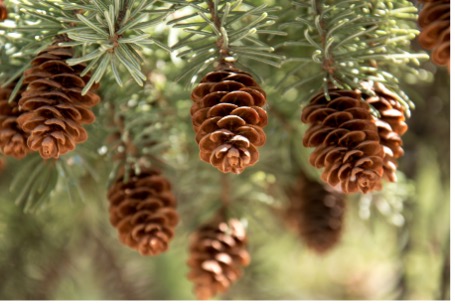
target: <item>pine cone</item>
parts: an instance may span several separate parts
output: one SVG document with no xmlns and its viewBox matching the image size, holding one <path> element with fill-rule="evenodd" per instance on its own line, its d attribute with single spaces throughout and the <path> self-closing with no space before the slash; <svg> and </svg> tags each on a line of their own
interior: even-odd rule
<svg viewBox="0 0 455 305">
<path fill-rule="evenodd" d="M 171 184 L 156 170 L 145 169 L 137 176 L 132 169 L 129 175 L 129 181 L 124 183 L 124 175 L 121 175 L 111 187 L 108 193 L 108 197 L 110 204 L 110 223 L 117 228 L 119 235 L 120 241 L 126 245 L 136 250 L 143 255 L 157 255 L 167 250 L 170 241 L 174 235 L 174 230 L 178 223 L 179 219 L 176 209 L 176 200 L 174 196 L 171 192 Z"/>
<path fill-rule="evenodd" d="M 81 78 L 80 74 L 86 66 L 82 65 L 69 66 L 65 61 L 73 56 L 73 48 L 52 45 L 37 55 L 32 62 L 32 67 L 24 72 L 24 83 L 28 88 L 22 95 L 19 104 L 25 112 L 18 119 L 18 123 L 24 131 L 30 134 L 27 144 L 31 150 L 38 151 L 43 159 L 57 158 L 61 155 L 73 150 L 77 143 L 83 143 L 87 138 L 87 134 L 81 124 L 88 124 L 94 121 L 95 117 L 90 108 L 97 104 L 100 100 L 99 96 L 93 92 L 95 88 L 91 89 L 86 95 L 82 96 L 82 90 L 91 77 L 87 75 Z"/>
<path fill-rule="evenodd" d="M 317 147 L 310 157 L 310 163 L 317 168 L 324 168 L 321 178 L 336 189 L 348 193 L 360 191 L 364 193 L 381 188 L 381 178 L 383 174 L 383 163 L 384 153 L 383 148 L 379 141 L 379 134 L 373 118 L 369 111 L 369 106 L 361 100 L 360 92 L 335 89 L 331 89 L 329 93 L 331 100 L 327 101 L 323 92 L 314 96 L 302 112 L 302 122 L 310 124 L 310 128 L 306 131 L 303 141 L 305 147 Z"/>
<path fill-rule="evenodd" d="M 420 45 L 425 49 L 432 50 L 431 59 L 437 65 L 445 65 L 450 70 L 450 0 L 436 0 L 429 1 L 427 0 L 421 12 L 420 13 L 418 22 L 421 28 L 421 32 L 419 38 Z"/>
<path fill-rule="evenodd" d="M 16 84 L 13 84 L 6 88 L 0 88 L 0 152 L 6 155 L 21 159 L 29 153 L 29 149 L 26 144 L 28 135 L 20 128 L 17 122 L 18 116 L 22 114 L 17 103 L 21 92 L 17 93 L 17 98 L 10 103 L 8 103 L 9 98 L 12 91 Z"/>
<path fill-rule="evenodd" d="M 375 83 L 372 89 L 376 94 L 376 96 L 367 97 L 365 101 L 378 110 L 380 114 L 380 118 L 375 120 L 376 126 L 377 126 L 380 138 L 380 142 L 384 149 L 385 154 L 383 167 L 385 177 L 391 182 L 396 182 L 397 178 L 396 177 L 397 159 L 404 155 L 404 151 L 401 146 L 403 145 L 401 137 L 407 130 L 407 125 L 405 122 L 404 110 L 402 106 L 399 102 L 397 96 L 380 83 Z"/>
<path fill-rule="evenodd" d="M 267 112 L 262 108 L 266 102 L 266 95 L 250 74 L 235 69 L 225 69 L 208 73 L 193 91 L 191 97 L 194 102 L 191 111 L 193 127 L 196 132 L 196 140 L 200 148 L 200 156 L 203 161 L 210 163 L 224 173 L 231 172 L 239 174 L 247 167 L 255 164 L 259 158 L 259 154 L 256 148 L 265 144 L 266 136 L 263 129 L 267 124 Z"/>
<path fill-rule="evenodd" d="M 8 17 L 8 13 L 6 5 L 3 2 L 3 0 L 0 0 L 0 21 L 3 21 L 7 19 Z"/>
<path fill-rule="evenodd" d="M 242 276 L 243 268 L 249 265 L 250 257 L 246 248 L 247 244 L 247 240 L 246 233 L 243 226 L 239 220 L 232 219 L 227 222 L 220 219 L 217 219 L 199 228 L 190 238 L 189 258 L 187 262 L 190 269 L 188 279 L 194 283 L 194 291 L 198 299 L 209 299 L 228 290 L 230 286 Z"/>
<path fill-rule="evenodd" d="M 323 254 L 337 245 L 341 237 L 346 203 L 344 194 L 338 192 L 329 186 L 313 181 L 308 180 L 302 175 L 294 187 L 288 193 L 290 201 L 290 206 L 286 209 L 285 218 L 288 224 L 297 232 L 304 243 L 311 249 L 321 254 Z"/>
</svg>

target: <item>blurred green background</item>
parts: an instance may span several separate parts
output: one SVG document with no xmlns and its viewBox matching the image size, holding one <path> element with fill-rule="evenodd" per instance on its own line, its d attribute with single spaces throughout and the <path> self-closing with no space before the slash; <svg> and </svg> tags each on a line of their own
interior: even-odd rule
<svg viewBox="0 0 455 305">
<path fill-rule="evenodd" d="M 250 69 L 261 76 L 276 75 L 265 80 L 264 89 L 269 93 L 269 103 L 274 110 L 269 116 L 270 122 L 266 129 L 268 142 L 261 150 L 261 161 L 238 178 L 231 175 L 233 194 L 233 214 L 248 222 L 249 247 L 252 259 L 242 279 L 220 298 L 228 300 L 355 300 L 429 300 L 449 298 L 450 171 L 449 127 L 450 121 L 449 72 L 426 61 L 422 66 L 419 76 L 400 74 L 403 89 L 417 105 L 408 122 L 409 130 L 403 137 L 405 156 L 399 160 L 399 183 L 388 185 L 379 193 L 365 196 L 355 195 L 349 196 L 342 240 L 337 247 L 322 257 L 308 250 L 298 237 L 289 230 L 276 211 L 287 204 L 282 190 L 293 181 L 293 164 L 289 160 L 289 151 L 294 149 L 301 157 L 299 165 L 304 169 L 308 153 L 300 143 L 305 128 L 299 121 L 302 97 L 308 95 L 305 88 L 282 95 L 274 90 L 274 81 L 284 75 L 286 71 L 251 63 Z M 119 243 L 116 230 L 109 224 L 106 186 L 111 165 L 107 156 L 101 154 L 92 165 L 98 179 L 78 167 L 77 153 L 61 162 L 73 163 L 84 196 L 70 199 L 76 186 L 63 182 L 57 186 L 50 201 L 37 213 L 24 213 L 22 207 L 14 204 L 18 191 L 9 192 L 10 183 L 20 169 L 22 161 L 8 159 L 6 168 L 0 174 L 0 299 L 13 300 L 25 299 L 56 300 L 137 300 L 141 299 L 182 300 L 194 299 L 191 283 L 186 279 L 188 236 L 202 223 L 210 218 L 218 205 L 219 184 L 216 170 L 198 160 L 198 149 L 194 141 L 188 111 L 190 106 L 189 89 L 163 78 L 165 73 L 170 80 L 183 66 L 165 65 L 166 55 L 154 54 L 162 59 L 146 64 L 153 87 L 145 91 L 156 97 L 158 91 L 161 112 L 168 110 L 169 116 L 162 117 L 168 133 L 164 136 L 170 147 L 164 159 L 171 165 L 166 170 L 178 199 L 181 222 L 168 252 L 156 257 L 143 257 Z M 91 139 L 80 148 L 95 151 L 103 145 L 106 133 L 100 120 L 88 129 Z M 101 96 L 112 99 L 113 93 L 101 86 Z M 103 108 L 99 105 L 97 113 L 102 114 Z"/>
</svg>

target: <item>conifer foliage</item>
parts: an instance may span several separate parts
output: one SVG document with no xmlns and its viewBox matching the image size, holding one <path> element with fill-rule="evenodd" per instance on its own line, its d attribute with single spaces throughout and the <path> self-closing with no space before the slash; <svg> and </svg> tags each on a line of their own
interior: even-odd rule
<svg viewBox="0 0 455 305">
<path fill-rule="evenodd" d="M 108 218 L 121 243 L 143 255 L 160 255 L 169 249 L 180 221 L 185 225 L 193 221 L 178 211 L 177 198 L 180 194 L 190 208 L 198 200 L 206 203 L 220 185 L 222 201 L 213 209 L 200 209 L 200 215 L 217 211 L 210 222 L 196 227 L 189 241 L 188 278 L 193 283 L 196 297 L 202 299 L 214 298 L 226 292 L 239 279 L 250 261 L 243 218 L 250 216 L 239 202 L 247 201 L 257 183 L 263 192 L 256 199 L 270 198 L 262 182 L 264 176 L 285 177 L 290 170 L 276 161 L 277 156 L 303 155 L 306 148 L 314 148 L 308 161 L 314 168 L 310 169 L 295 161 L 292 174 L 304 172 L 289 195 L 291 202 L 287 216 L 309 248 L 321 254 L 334 247 L 341 238 L 346 194 L 356 193 L 360 195 L 381 190 L 383 183 L 397 182 L 398 159 L 404 155 L 402 136 L 408 130 L 405 121 L 414 105 L 401 89 L 397 73 L 417 74 L 419 60 L 428 58 L 425 52 L 415 53 L 409 47 L 417 34 L 417 8 L 406 0 L 306 0 L 282 1 L 283 8 L 261 1 L 218 0 L 170 1 L 142 0 L 13 0 L 0 2 L 0 169 L 4 164 L 4 156 L 25 158 L 11 189 L 25 185 L 16 202 L 43 202 L 63 189 L 71 194 L 74 185 L 82 193 L 82 170 L 103 185 L 109 206 Z M 427 1 L 419 19 L 422 46 L 431 50 L 435 64 L 447 65 L 450 61 L 449 1 Z M 284 117 L 282 126 L 265 129 L 276 105 L 284 105 L 294 113 L 300 113 L 305 127 L 302 144 L 294 151 L 283 143 L 301 141 L 302 132 Z M 318 171 L 321 182 L 307 178 L 310 170 Z M 200 178 L 208 181 L 190 187 L 182 181 L 195 181 Z M 280 136 L 283 127 L 292 130 L 288 138 Z M 200 159 L 214 167 L 199 168 Z M 238 187 L 228 189 L 231 178 Z M 72 182 L 62 184 L 61 176 Z M 217 185 L 219 174 L 224 182 Z"/>
</svg>

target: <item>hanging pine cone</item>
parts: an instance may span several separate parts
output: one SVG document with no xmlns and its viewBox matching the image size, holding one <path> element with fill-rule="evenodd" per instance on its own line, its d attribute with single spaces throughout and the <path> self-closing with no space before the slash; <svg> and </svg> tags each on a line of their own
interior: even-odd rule
<svg viewBox="0 0 455 305">
<path fill-rule="evenodd" d="M 110 223 L 117 228 L 119 235 L 120 241 L 126 245 L 136 250 L 143 255 L 157 255 L 167 250 L 170 242 L 174 235 L 174 231 L 179 219 L 176 209 L 176 200 L 174 196 L 171 192 L 171 184 L 157 170 L 145 169 L 137 176 L 131 169 L 128 182 L 124 182 L 124 174 L 120 176 L 111 187 L 108 193 L 108 197 L 110 204 Z"/>
<path fill-rule="evenodd" d="M 8 17 L 8 13 L 6 5 L 3 2 L 3 0 L 0 0 L 0 21 L 3 21 L 7 19 Z"/>
<path fill-rule="evenodd" d="M 22 95 L 19 104 L 25 113 L 18 118 L 18 122 L 21 128 L 30 135 L 27 142 L 30 149 L 39 152 L 43 159 L 58 158 L 59 156 L 75 149 L 76 144 L 84 142 L 87 138 L 87 133 L 81 125 L 91 123 L 96 119 L 90 108 L 96 105 L 100 100 L 93 87 L 86 95 L 82 96 L 82 90 L 90 78 L 89 74 L 83 77 L 79 76 L 85 67 L 84 65 L 69 66 L 65 61 L 73 57 L 73 48 L 51 45 L 45 50 L 38 54 L 32 62 L 32 67 L 24 72 L 24 83 L 28 88 Z"/>
<path fill-rule="evenodd" d="M 188 277 L 194 284 L 194 291 L 198 299 L 209 299 L 228 290 L 231 285 L 240 278 L 243 272 L 243 268 L 249 265 L 250 257 L 246 248 L 247 244 L 247 239 L 245 229 L 239 220 L 231 219 L 227 222 L 220 219 L 217 219 L 199 228 L 190 238 L 189 258 L 187 262 L 190 269 Z"/>
<path fill-rule="evenodd" d="M 285 219 L 287 223 L 300 237 L 305 244 L 311 249 L 321 254 L 323 254 L 337 245 L 341 237 L 346 203 L 344 194 L 338 192 L 329 186 L 318 182 L 309 180 L 305 176 L 301 175 L 293 188 L 288 192 L 290 203 L 285 213 Z"/>
<path fill-rule="evenodd" d="M 265 144 L 266 136 L 263 129 L 267 124 L 267 112 L 262 108 L 266 102 L 266 95 L 250 74 L 234 69 L 221 69 L 207 74 L 193 91 L 191 97 L 194 102 L 191 109 L 193 127 L 196 132 L 196 140 L 200 148 L 200 156 L 203 161 L 210 163 L 224 173 L 231 172 L 239 174 L 247 167 L 255 164 L 260 156 L 256 148 Z"/>
<path fill-rule="evenodd" d="M 437 65 L 445 65 L 450 70 L 450 0 L 426 0 L 423 8 L 419 15 L 418 22 L 421 28 L 421 32 L 419 38 L 420 45 L 425 49 L 432 50 L 431 59 Z"/>
<path fill-rule="evenodd" d="M 312 98 L 309 104 L 303 110 L 301 119 L 305 123 L 310 124 L 310 128 L 306 131 L 303 141 L 305 147 L 317 147 L 310 157 L 310 163 L 317 168 L 324 168 L 321 178 L 326 182 L 337 189 L 346 193 L 359 192 L 365 193 L 381 188 L 381 178 L 383 174 L 383 163 L 384 153 L 383 148 L 379 141 L 379 134 L 373 118 L 369 111 L 369 106 L 361 100 L 360 92 L 336 89 L 329 89 L 330 101 L 326 100 L 324 92 L 319 93 Z"/>
<path fill-rule="evenodd" d="M 384 176 L 391 182 L 396 182 L 397 178 L 396 177 L 397 159 L 404 155 L 404 151 L 402 147 L 403 143 L 401 137 L 407 130 L 407 125 L 405 122 L 405 116 L 403 106 L 399 103 L 398 98 L 394 93 L 389 90 L 381 83 L 375 83 L 374 86 L 369 86 L 376 94 L 376 96 L 367 97 L 366 102 L 378 110 L 381 117 L 375 120 L 379 133 L 381 146 L 383 145 L 385 154 L 383 167 L 384 171 Z"/>
<path fill-rule="evenodd" d="M 8 103 L 9 98 L 12 91 L 16 84 L 13 84 L 6 88 L 0 88 L 0 151 L 5 155 L 11 156 L 20 159 L 24 157 L 29 153 L 29 149 L 26 144 L 28 135 L 20 128 L 17 122 L 18 116 L 22 114 L 17 103 L 20 96 L 21 90 L 20 91 L 15 99 L 10 103 Z"/>
</svg>

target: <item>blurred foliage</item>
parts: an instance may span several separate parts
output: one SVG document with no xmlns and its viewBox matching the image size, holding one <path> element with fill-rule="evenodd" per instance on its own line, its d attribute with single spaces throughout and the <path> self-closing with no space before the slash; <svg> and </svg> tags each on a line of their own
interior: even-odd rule
<svg viewBox="0 0 455 305">
<path fill-rule="evenodd" d="M 104 100 L 95 110 L 98 120 L 88 128 L 89 140 L 71 153 L 41 169 L 34 165 L 36 156 L 30 156 L 23 160 L 6 159 L 6 167 L 0 174 L 0 299 L 87 300 L 138 300 L 143 299 L 184 300 L 193 299 L 191 283 L 186 279 L 187 268 L 185 264 L 189 235 L 201 224 L 210 218 L 220 205 L 221 176 L 211 165 L 201 162 L 189 115 L 190 91 L 185 82 L 174 82 L 187 68 L 185 62 L 160 48 L 142 50 L 147 59 L 143 64 L 142 71 L 147 78 L 144 89 L 137 86 L 133 80 L 125 81 L 123 88 L 119 88 L 112 77 L 106 76 L 102 79 L 100 93 Z M 393 299 L 412 300 L 448 299 L 449 237 L 449 177 L 450 151 L 449 147 L 450 105 L 448 72 L 427 62 L 417 68 L 419 73 L 399 72 L 400 85 L 416 106 L 408 122 L 409 130 L 403 137 L 405 156 L 399 160 L 399 181 L 395 184 L 387 184 L 381 192 L 364 196 L 350 195 L 342 240 L 339 246 L 325 256 L 318 256 L 304 247 L 299 238 L 288 230 L 280 212 L 287 203 L 285 188 L 293 183 L 300 168 L 313 178 L 318 178 L 319 172 L 308 164 L 309 150 L 302 146 L 301 139 L 306 128 L 300 121 L 300 107 L 319 86 L 312 82 L 284 91 L 275 85 L 293 68 L 289 63 L 280 68 L 253 61 L 245 61 L 243 66 L 263 80 L 263 88 L 268 94 L 269 125 L 265 128 L 268 143 L 261 149 L 260 161 L 239 176 L 229 175 L 231 208 L 229 213 L 247 223 L 252 261 L 241 280 L 220 298 L 230 300 L 333 300 L 389 300 Z M 150 162 L 164 169 L 176 193 L 181 221 L 169 251 L 157 257 L 144 257 L 120 244 L 108 218 L 106 191 L 109 181 L 118 168 L 111 160 L 113 147 L 107 140 L 110 134 L 118 131 L 110 120 L 109 110 L 112 105 L 132 123 L 127 129 L 138 143 L 146 139 L 161 143 L 149 151 L 145 146 L 142 153 L 157 156 Z M 177 30 L 158 26 L 154 30 L 155 38 L 165 44 L 175 43 L 182 36 Z M 26 190 L 31 177 L 40 190 L 56 181 L 48 200 L 37 202 L 39 195 Z M 254 4 L 280 5 L 285 8 L 277 25 L 294 13 L 285 9 L 290 0 L 249 1 Z M 278 46 L 290 38 L 269 34 L 266 40 L 269 45 Z M 297 50 L 277 47 L 277 54 L 296 55 Z M 300 57 L 311 56 L 312 49 L 303 46 L 298 52 Z M 290 37 L 302 37 L 298 29 L 288 29 Z M 311 65 L 301 72 L 311 75 L 318 69 Z M 414 42 L 415 52 L 422 52 Z M 35 171 L 28 171 L 26 164 Z"/>
</svg>

